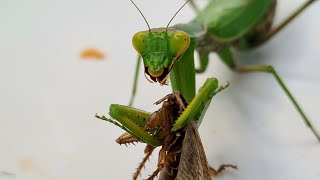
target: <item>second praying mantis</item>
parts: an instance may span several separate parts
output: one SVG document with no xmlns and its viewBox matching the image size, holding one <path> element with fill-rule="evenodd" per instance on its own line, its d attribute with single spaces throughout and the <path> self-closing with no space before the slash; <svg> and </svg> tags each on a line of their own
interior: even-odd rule
<svg viewBox="0 0 320 180">
<path fill-rule="evenodd" d="M 231 48 L 236 48 L 241 50 L 245 50 L 256 47 L 264 43 L 274 36 L 315 1 L 317 0 L 308 0 L 297 9 L 286 19 L 276 27 L 272 28 L 272 24 L 276 5 L 276 0 L 247 1 L 245 0 L 217 0 L 210 1 L 204 9 L 200 11 L 193 1 L 188 1 L 183 5 L 173 17 L 165 28 L 157 28 L 151 29 L 146 19 L 138 8 L 148 26 L 148 31 L 137 32 L 132 39 L 132 43 L 139 55 L 138 58 L 133 91 L 129 105 L 132 105 L 136 91 L 139 66 L 142 58 L 144 65 L 146 78 L 151 82 L 157 82 L 162 85 L 166 84 L 170 74 L 170 80 L 173 90 L 179 90 L 189 103 L 195 95 L 195 81 L 196 73 L 200 73 L 206 70 L 211 52 L 216 52 L 222 61 L 232 70 L 240 73 L 253 72 L 262 72 L 271 74 L 292 103 L 306 124 L 320 142 L 320 135 L 309 120 L 299 104 L 276 71 L 271 65 L 240 65 L 236 64 L 232 53 Z M 177 14 L 188 2 L 190 2 L 197 13 L 196 18 L 189 23 L 183 24 L 179 24 L 169 27 L 170 23 Z M 194 52 L 198 52 L 200 61 L 200 67 L 196 69 L 194 63 Z M 130 1 L 137 7 L 132 0 Z"/>
</svg>

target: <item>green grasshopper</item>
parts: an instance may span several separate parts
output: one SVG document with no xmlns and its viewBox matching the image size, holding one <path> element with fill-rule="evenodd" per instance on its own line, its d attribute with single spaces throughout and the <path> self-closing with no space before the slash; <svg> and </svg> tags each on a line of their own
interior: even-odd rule
<svg viewBox="0 0 320 180">
<path fill-rule="evenodd" d="M 156 104 L 164 103 L 159 110 L 152 113 L 145 112 L 131 107 L 113 104 L 110 107 L 109 115 L 116 120 L 96 115 L 97 118 L 108 121 L 127 131 L 115 141 L 120 144 L 126 144 L 138 142 L 143 142 L 147 143 L 145 150 L 146 155 L 134 174 L 132 179 L 137 179 L 148 158 L 157 146 L 163 146 L 159 152 L 159 159 L 157 169 L 153 172 L 148 179 L 154 179 L 163 168 L 160 179 L 211 179 L 211 175 L 217 175 L 227 167 L 238 168 L 233 165 L 221 165 L 218 170 L 209 167 L 204 152 L 197 128 L 195 123 L 200 124 L 205 112 L 211 101 L 213 96 L 228 86 L 224 86 L 218 87 L 218 81 L 214 78 L 209 77 L 192 102 L 188 106 L 186 101 L 183 97 L 180 92 L 176 91 L 166 96 L 155 103 Z M 191 163 L 195 166 L 191 168 Z M 195 172 L 191 173 L 192 169 Z"/>
<path fill-rule="evenodd" d="M 179 24 L 169 27 L 172 20 L 188 1 L 182 6 L 169 22 L 166 28 L 159 28 L 151 29 L 146 19 L 138 8 L 132 1 L 143 17 L 149 27 L 147 31 L 137 32 L 132 39 L 132 43 L 139 55 L 137 63 L 132 96 L 129 105 L 132 105 L 136 91 L 138 72 L 142 57 L 145 69 L 144 73 L 147 79 L 151 82 L 157 82 L 162 85 L 167 84 L 167 80 L 170 74 L 172 89 L 180 91 L 189 103 L 195 97 L 195 72 L 200 73 L 206 70 L 211 52 L 216 52 L 224 63 L 232 70 L 240 73 L 251 72 L 262 72 L 272 74 L 275 79 L 294 106 L 306 124 L 320 142 L 320 136 L 311 123 L 294 97 L 276 71 L 272 66 L 268 65 L 263 66 L 257 65 L 236 65 L 231 48 L 236 48 L 241 50 L 245 50 L 256 47 L 266 42 L 276 34 L 316 0 L 308 0 L 277 27 L 271 29 L 276 5 L 276 0 L 261 0 L 257 1 L 239 0 L 218 0 L 210 1 L 204 9 L 200 12 L 191 0 L 192 5 L 198 14 L 194 20 L 186 24 Z M 200 68 L 196 69 L 194 63 L 194 51 L 198 52 L 200 60 Z"/>
</svg>

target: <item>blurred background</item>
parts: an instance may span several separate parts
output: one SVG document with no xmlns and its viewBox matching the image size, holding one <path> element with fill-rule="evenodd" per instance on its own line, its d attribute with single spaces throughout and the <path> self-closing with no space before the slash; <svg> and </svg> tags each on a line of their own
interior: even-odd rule
<svg viewBox="0 0 320 180">
<path fill-rule="evenodd" d="M 136 53 L 131 44 L 132 35 L 137 31 L 146 30 L 147 26 L 139 13 L 129 1 L 71 0 L 67 1 L 31 0 L 0 0 L 0 180 L 48 180 L 129 179 L 144 156 L 145 143 L 127 147 L 116 144 L 114 140 L 124 132 L 112 124 L 94 118 L 95 113 L 107 115 L 108 107 L 111 103 L 128 104 L 130 98 L 136 59 Z M 295 109 L 270 74 L 240 74 L 230 72 L 213 53 L 207 73 L 197 76 L 198 88 L 209 76 L 216 76 L 222 85 L 230 82 L 230 87 L 215 97 L 199 130 L 209 163 L 215 168 L 224 163 L 238 164 L 239 170 L 228 170 L 215 179 L 261 180 L 268 179 L 320 179 L 320 144 L 305 125 Z M 264 45 L 250 52 L 236 53 L 240 64 L 270 64 L 274 66 L 297 99 L 311 120 L 320 132 L 320 75 L 319 71 L 320 63 L 320 15 L 320 2 L 316 2 L 276 37 Z M 169 20 L 184 2 L 183 0 L 167 0 L 147 1 L 135 0 L 137 4 L 148 20 L 152 28 L 166 26 Z M 137 96 L 134 106 L 149 111 L 154 111 L 160 108 L 152 104 L 158 99 L 171 92 L 170 86 L 161 86 L 149 83 L 143 76 L 143 71 L 141 67 Z M 279 23 L 305 0 L 280 0 L 278 4 L 275 24 Z M 192 9 L 187 5 L 177 16 L 171 24 L 189 22 L 194 16 Z M 156 167 L 158 152 L 154 152 L 141 177 L 146 178 Z M 201 8 L 206 4 L 207 0 L 197 0 Z M 95 53 L 87 49 L 93 49 L 100 51 Z M 88 56 L 97 58 L 84 58 Z"/>
</svg>

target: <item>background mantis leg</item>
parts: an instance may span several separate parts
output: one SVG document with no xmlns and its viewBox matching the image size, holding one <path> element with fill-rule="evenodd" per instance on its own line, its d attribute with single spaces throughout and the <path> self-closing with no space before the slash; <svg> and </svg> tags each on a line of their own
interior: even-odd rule
<svg viewBox="0 0 320 180">
<path fill-rule="evenodd" d="M 189 0 L 189 5 L 190 3 L 190 5 L 196 14 L 199 14 L 200 10 L 198 6 L 195 4 L 194 0 Z M 188 1 L 188 0 L 185 0 L 187 1 Z"/>
<path fill-rule="evenodd" d="M 274 66 L 267 65 L 263 66 L 259 65 L 235 65 L 233 57 L 231 51 L 228 49 L 224 49 L 223 53 L 219 54 L 220 57 L 225 63 L 228 66 L 233 70 L 240 73 L 251 72 L 263 72 L 272 74 L 275 79 L 280 86 L 281 88 L 290 100 L 304 121 L 305 123 L 310 129 L 319 141 L 320 141 L 320 136 L 313 126 L 309 119 L 308 119 L 306 115 L 290 91 L 284 83 L 283 81 L 273 67 Z"/>
<path fill-rule="evenodd" d="M 308 126 L 313 133 L 320 142 L 320 136 L 313 126 L 309 119 L 308 119 L 306 115 L 298 103 L 280 77 L 276 71 L 273 67 L 273 66 L 268 65 L 264 66 L 255 66 L 249 65 L 251 66 L 237 66 L 234 68 L 232 69 L 238 72 L 263 72 L 272 74 L 275 79 L 280 86 L 282 90 L 283 90 L 290 100 L 295 107 L 307 126 Z"/>
<path fill-rule="evenodd" d="M 199 64 L 200 64 L 199 68 L 194 69 L 196 70 L 196 73 L 201 73 L 205 72 L 206 68 L 207 70 L 209 59 L 209 51 L 205 51 L 201 52 L 201 51 L 197 54 L 199 54 Z"/>
<path fill-rule="evenodd" d="M 137 60 L 135 72 L 133 84 L 132 92 L 129 104 L 129 106 L 133 106 L 132 105 L 134 101 L 134 97 L 135 99 L 137 87 L 139 74 L 139 70 L 141 63 L 142 59 L 141 61 L 141 57 L 142 56 L 138 55 Z"/>
</svg>

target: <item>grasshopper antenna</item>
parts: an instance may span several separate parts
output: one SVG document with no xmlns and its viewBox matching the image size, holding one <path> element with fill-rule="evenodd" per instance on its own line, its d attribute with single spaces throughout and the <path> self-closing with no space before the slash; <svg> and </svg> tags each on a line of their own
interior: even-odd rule
<svg viewBox="0 0 320 180">
<path fill-rule="evenodd" d="M 187 0 L 179 9 L 174 15 L 169 22 L 166 28 L 166 33 L 169 26 L 172 21 L 181 10 L 190 0 Z"/>
<path fill-rule="evenodd" d="M 137 6 L 132 0 L 130 0 L 131 2 L 136 8 L 140 13 L 145 21 L 148 27 L 149 31 L 150 33 L 151 31 L 151 29 L 145 17 L 141 11 Z"/>
</svg>

